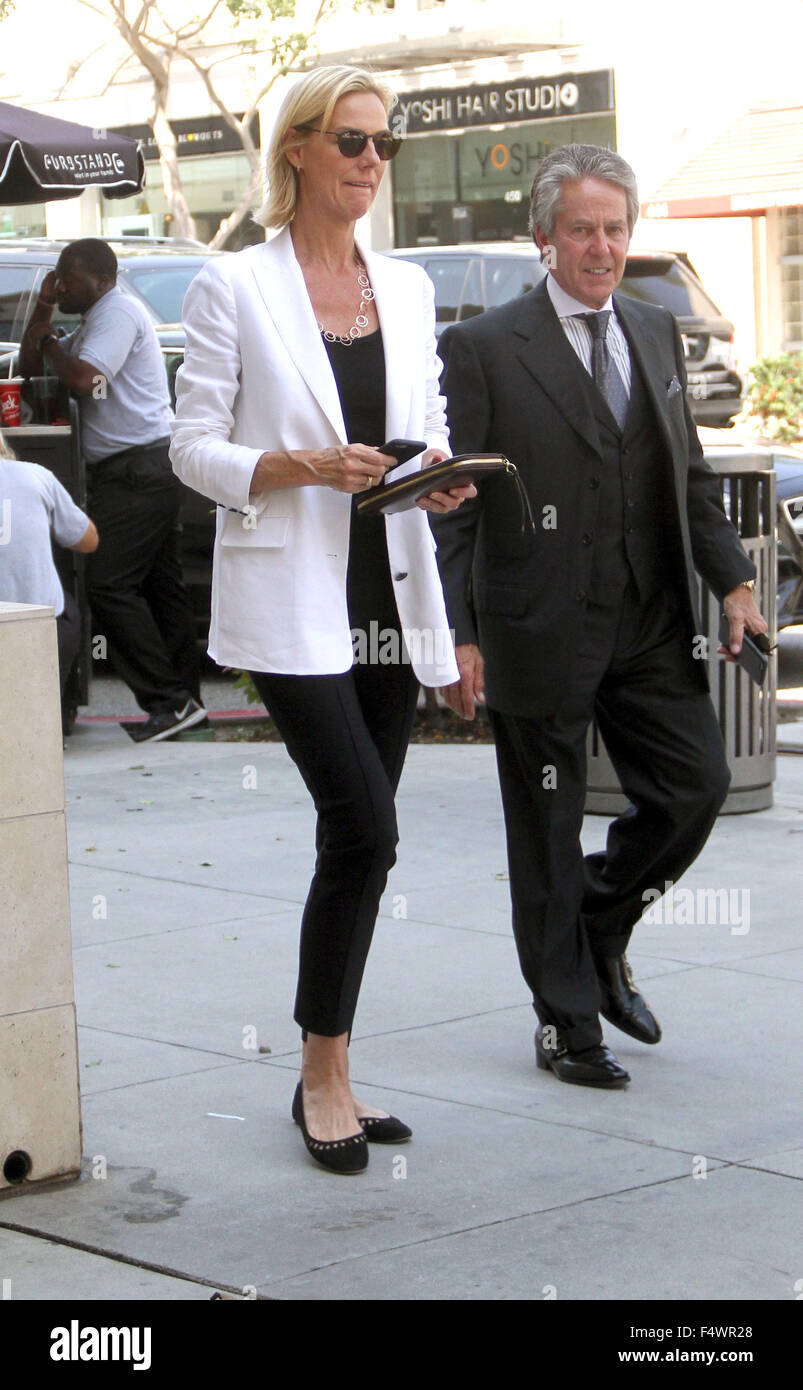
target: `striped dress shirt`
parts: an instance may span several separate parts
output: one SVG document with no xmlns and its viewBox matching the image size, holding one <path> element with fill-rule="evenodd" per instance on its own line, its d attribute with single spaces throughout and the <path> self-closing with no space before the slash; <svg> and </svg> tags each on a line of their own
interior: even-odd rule
<svg viewBox="0 0 803 1390">
<path fill-rule="evenodd" d="M 588 373 L 592 376 L 592 336 L 587 323 L 574 316 L 594 311 L 565 292 L 557 283 L 551 273 L 547 274 L 547 290 L 565 335 Z M 631 362 L 628 344 L 622 329 L 617 320 L 612 298 L 610 298 L 602 308 L 611 312 L 606 338 L 610 355 L 622 379 L 629 398 L 631 388 Z"/>
</svg>

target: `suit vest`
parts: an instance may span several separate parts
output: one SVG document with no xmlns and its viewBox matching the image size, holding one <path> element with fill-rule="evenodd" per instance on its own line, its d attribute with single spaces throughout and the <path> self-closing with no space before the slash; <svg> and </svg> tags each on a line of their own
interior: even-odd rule
<svg viewBox="0 0 803 1390">
<path fill-rule="evenodd" d="M 593 555 L 588 599 L 606 606 L 619 599 L 631 579 L 643 603 L 658 590 L 677 585 L 680 571 L 681 539 L 669 457 L 636 359 L 631 353 L 631 388 L 625 427 L 621 431 L 597 385 L 590 383 L 602 454 L 598 508 L 593 537 Z"/>
</svg>

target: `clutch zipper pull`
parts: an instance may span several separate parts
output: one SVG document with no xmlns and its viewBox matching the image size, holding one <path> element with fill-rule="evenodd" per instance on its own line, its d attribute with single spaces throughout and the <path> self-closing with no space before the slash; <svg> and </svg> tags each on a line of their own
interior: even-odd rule
<svg viewBox="0 0 803 1390">
<path fill-rule="evenodd" d="M 528 522 L 530 531 L 534 532 L 536 528 L 528 495 L 516 465 L 507 459 L 505 466 L 505 471 L 512 476 L 517 486 L 521 508 L 521 533 L 526 532 Z"/>
</svg>

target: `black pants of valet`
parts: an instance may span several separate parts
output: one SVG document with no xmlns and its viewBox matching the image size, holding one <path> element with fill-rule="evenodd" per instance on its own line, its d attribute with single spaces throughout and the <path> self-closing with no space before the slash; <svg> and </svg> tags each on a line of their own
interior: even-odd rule
<svg viewBox="0 0 803 1390">
<path fill-rule="evenodd" d="M 378 909 L 398 839 L 394 798 L 404 761 L 417 702 L 418 683 L 410 665 L 365 665 L 337 675 L 309 676 L 250 673 L 317 807 L 316 864 L 302 919 L 298 985 L 294 1016 L 304 1031 L 329 1036 L 350 1033 Z"/>
<path fill-rule="evenodd" d="M 60 687 L 60 694 L 64 695 L 66 683 L 80 649 L 81 637 L 81 616 L 76 602 L 71 593 L 64 591 L 64 611 L 56 618 Z"/>
<path fill-rule="evenodd" d="M 681 630 L 673 597 L 664 593 L 643 604 L 629 586 L 621 602 L 608 608 L 589 606 L 575 678 L 558 713 L 544 718 L 514 717 L 491 710 L 507 835 L 514 933 L 521 966 L 541 1022 L 558 1026 L 572 1052 L 596 1045 L 601 1040 L 600 997 L 593 957 L 622 954 L 645 905 L 644 892 L 677 880 L 702 850 L 731 781 L 722 739 L 711 701 L 690 668 L 688 636 Z M 586 736 L 594 715 L 631 807 L 609 827 L 606 851 L 583 856 L 580 841 L 586 785 Z"/>
<path fill-rule="evenodd" d="M 100 534 L 99 548 L 88 559 L 89 599 L 95 623 L 106 636 L 111 663 L 132 690 L 140 706 L 150 714 L 182 708 L 189 698 L 200 699 L 198 651 L 193 616 L 181 571 L 179 511 L 183 489 L 170 464 L 167 439 L 145 446 L 136 446 L 92 465 L 87 506 Z"/>
</svg>

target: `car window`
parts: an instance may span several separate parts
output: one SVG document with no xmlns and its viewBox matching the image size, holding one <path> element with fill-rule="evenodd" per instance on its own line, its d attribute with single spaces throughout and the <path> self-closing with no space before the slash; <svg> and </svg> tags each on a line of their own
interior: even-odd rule
<svg viewBox="0 0 803 1390">
<path fill-rule="evenodd" d="M 677 262 L 671 262 L 664 271 L 658 270 L 648 262 L 641 263 L 636 260 L 628 263 L 620 288 L 621 292 L 641 301 L 664 306 L 677 316 L 707 319 L 722 317 L 720 311 L 692 274 Z"/>
<path fill-rule="evenodd" d="M 482 277 L 481 264 L 478 259 L 472 259 L 470 263 L 463 287 L 459 315 L 461 321 L 475 316 L 482 313 L 485 306 L 482 285 Z"/>
<path fill-rule="evenodd" d="M 532 289 L 543 277 L 544 272 L 538 260 L 515 257 L 488 257 L 485 262 L 486 295 L 488 308 L 502 304 Z"/>
<path fill-rule="evenodd" d="M 425 263 L 425 268 L 435 286 L 435 300 L 437 307 L 437 323 L 451 323 L 457 320 L 459 307 L 463 298 L 463 287 L 470 264 L 470 257 L 456 257 L 428 258 Z"/>
<path fill-rule="evenodd" d="M 36 267 L 0 264 L 0 341 L 19 341 L 21 325 L 34 283 L 36 274 Z M 18 331 L 16 337 L 14 333 L 15 325 Z"/>
<path fill-rule="evenodd" d="M 149 306 L 160 324 L 181 323 L 183 302 L 188 286 L 207 261 L 200 259 L 196 263 L 146 267 L 120 267 L 120 275 Z"/>
</svg>

